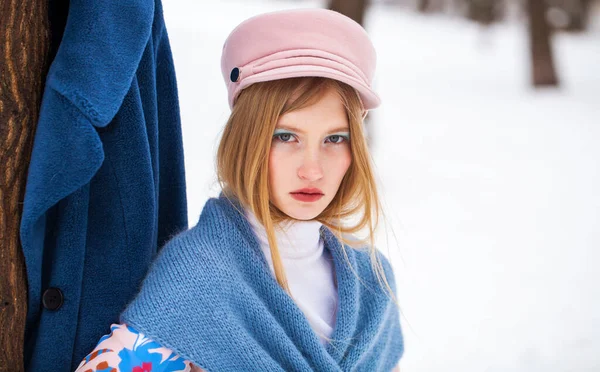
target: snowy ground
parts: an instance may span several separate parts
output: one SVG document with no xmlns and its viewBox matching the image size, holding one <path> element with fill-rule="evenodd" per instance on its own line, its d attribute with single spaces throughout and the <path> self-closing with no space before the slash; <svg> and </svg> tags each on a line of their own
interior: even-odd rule
<svg viewBox="0 0 600 372">
<path fill-rule="evenodd" d="M 562 85 L 561 91 L 533 92 L 528 85 L 528 54 L 524 24 L 505 24 L 483 32 L 475 25 L 456 19 L 428 17 L 378 4 L 370 9 L 365 22 L 380 55 L 375 85 L 385 104 L 373 113 L 374 157 L 382 185 L 388 223 L 378 237 L 378 246 L 392 257 L 398 281 L 407 349 L 401 364 L 403 371 L 600 371 L 600 137 L 600 29 L 581 36 L 557 35 L 555 49 Z M 222 43 L 233 27 L 251 15 L 275 9 L 323 6 L 322 1 L 221 1 L 163 0 L 178 76 L 186 158 L 190 222 L 194 224 L 207 197 L 216 195 L 213 158 L 220 132 L 229 112 L 219 62 Z"/>
</svg>

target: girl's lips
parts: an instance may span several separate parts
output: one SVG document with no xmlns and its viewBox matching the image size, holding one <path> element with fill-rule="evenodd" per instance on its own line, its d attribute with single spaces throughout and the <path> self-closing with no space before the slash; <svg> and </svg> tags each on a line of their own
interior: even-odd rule
<svg viewBox="0 0 600 372">
<path fill-rule="evenodd" d="M 297 192 L 293 192 L 289 194 L 295 199 L 299 201 L 306 202 L 314 202 L 320 199 L 324 196 L 322 193 L 309 193 Z"/>
<path fill-rule="evenodd" d="M 323 195 L 323 193 L 320 189 L 316 188 L 305 188 L 297 190 L 291 192 L 292 194 L 296 193 L 311 194 L 319 194 Z"/>
</svg>

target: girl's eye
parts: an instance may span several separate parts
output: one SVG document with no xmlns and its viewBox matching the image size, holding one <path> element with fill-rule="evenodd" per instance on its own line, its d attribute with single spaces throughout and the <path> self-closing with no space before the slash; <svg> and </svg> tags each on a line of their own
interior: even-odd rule
<svg viewBox="0 0 600 372">
<path fill-rule="evenodd" d="M 289 133 L 277 133 L 274 135 L 274 139 L 275 138 L 282 142 L 291 142 L 291 141 L 294 137 L 293 138 L 293 134 Z"/>
<path fill-rule="evenodd" d="M 342 143 L 347 140 L 347 138 L 341 135 L 332 135 L 328 137 L 327 136 L 326 142 L 335 143 L 333 144 L 338 144 Z"/>
<path fill-rule="evenodd" d="M 289 134 L 282 134 L 278 135 L 279 139 L 283 141 L 284 142 L 286 142 L 290 140 L 291 139 L 291 135 Z"/>
</svg>

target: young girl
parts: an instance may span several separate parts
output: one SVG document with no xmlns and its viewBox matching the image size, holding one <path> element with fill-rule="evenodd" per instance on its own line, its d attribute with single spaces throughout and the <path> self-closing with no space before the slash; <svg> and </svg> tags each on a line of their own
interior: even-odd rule
<svg viewBox="0 0 600 372">
<path fill-rule="evenodd" d="M 217 152 L 217 171 L 222 190 L 220 197 L 208 200 L 195 227 L 173 238 L 161 251 L 145 279 L 141 291 L 91 353 L 81 363 L 77 371 L 347 371 L 388 371 L 396 367 L 404 349 L 391 264 L 371 245 L 379 211 L 379 202 L 362 124 L 367 111 L 379 105 L 379 97 L 370 89 L 376 61 L 374 49 L 363 27 L 337 12 L 319 9 L 307 9 L 262 14 L 245 21 L 232 32 L 224 45 L 221 64 L 232 110 Z M 363 229 L 370 231 L 368 242 L 360 242 L 349 235 Z"/>
</svg>

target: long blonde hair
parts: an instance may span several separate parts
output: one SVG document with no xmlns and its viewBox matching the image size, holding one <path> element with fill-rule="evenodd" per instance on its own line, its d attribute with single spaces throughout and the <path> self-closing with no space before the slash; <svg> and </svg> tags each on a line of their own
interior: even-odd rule
<svg viewBox="0 0 600 372">
<path fill-rule="evenodd" d="M 245 208 L 249 208 L 266 230 L 276 279 L 280 285 L 291 295 L 277 245 L 274 227 L 277 223 L 292 219 L 269 202 L 268 161 L 274 131 L 279 117 L 289 112 L 309 106 L 319 100 L 328 89 L 334 89 L 342 101 L 348 117 L 352 161 L 333 200 L 315 219 L 332 230 L 342 243 L 354 247 L 367 245 L 373 270 L 380 284 L 384 286 L 393 299 L 397 303 L 374 247 L 374 232 L 378 223 L 381 208 L 371 161 L 363 128 L 362 104 L 356 91 L 348 85 L 335 80 L 317 77 L 303 77 L 256 83 L 244 89 L 238 97 L 224 130 L 217 153 L 217 176 L 225 196 L 236 198 Z M 348 237 L 367 228 L 368 236 L 363 240 Z M 345 223 L 352 218 L 357 221 L 351 224 Z"/>
</svg>

